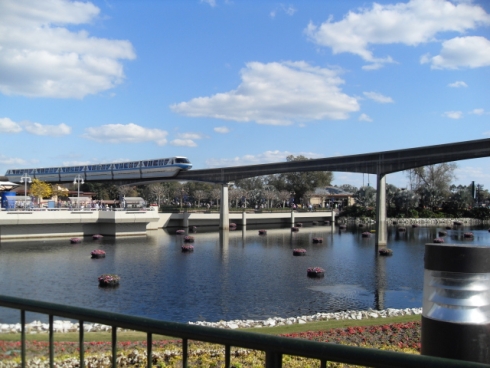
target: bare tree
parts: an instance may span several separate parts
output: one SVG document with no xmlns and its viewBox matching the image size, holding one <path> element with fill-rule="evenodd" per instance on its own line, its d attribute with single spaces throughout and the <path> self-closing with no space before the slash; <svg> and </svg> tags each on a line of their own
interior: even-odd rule
<svg viewBox="0 0 490 368">
<path fill-rule="evenodd" d="M 207 196 L 206 192 L 203 190 L 195 190 L 194 193 L 194 198 L 198 200 L 198 207 L 200 207 L 201 201 L 202 200 L 206 198 Z"/>
<path fill-rule="evenodd" d="M 168 188 L 164 186 L 160 183 L 153 183 L 147 186 L 152 196 L 153 195 L 157 200 L 159 208 L 161 204 L 161 199 L 168 195 Z"/>
<path fill-rule="evenodd" d="M 277 195 L 279 200 L 282 201 L 283 205 L 283 209 L 285 207 L 285 203 L 290 199 L 291 195 L 291 193 L 285 190 L 283 190 L 277 193 Z"/>
<path fill-rule="evenodd" d="M 221 189 L 219 188 L 214 188 L 211 192 L 211 198 L 216 199 L 216 206 L 218 207 L 221 196 Z"/>
</svg>

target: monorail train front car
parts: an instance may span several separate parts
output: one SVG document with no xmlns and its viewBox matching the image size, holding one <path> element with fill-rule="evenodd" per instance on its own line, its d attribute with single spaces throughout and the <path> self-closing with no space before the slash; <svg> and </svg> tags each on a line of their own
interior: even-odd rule
<svg viewBox="0 0 490 368">
<path fill-rule="evenodd" d="M 104 164 L 58 167 L 31 169 L 8 169 L 5 175 L 10 181 L 16 182 L 20 182 L 23 177 L 28 177 L 32 179 L 37 179 L 48 182 L 67 182 L 72 181 L 79 176 L 88 181 L 101 181 L 117 179 L 142 179 L 168 177 L 172 177 L 178 174 L 179 171 L 192 169 L 192 165 L 186 157 L 178 156 L 173 157 L 150 160 L 135 161 Z"/>
</svg>

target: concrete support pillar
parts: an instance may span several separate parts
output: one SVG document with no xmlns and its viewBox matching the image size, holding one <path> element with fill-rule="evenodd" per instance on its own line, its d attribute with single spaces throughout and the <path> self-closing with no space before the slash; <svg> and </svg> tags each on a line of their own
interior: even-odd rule
<svg viewBox="0 0 490 368">
<path fill-rule="evenodd" d="M 183 214 L 183 226 L 185 229 L 189 228 L 189 219 L 190 213 L 185 210 Z"/>
<path fill-rule="evenodd" d="M 229 230 L 229 206 L 228 195 L 229 183 L 223 183 L 221 189 L 221 198 L 220 215 L 219 228 L 225 230 Z"/>
<path fill-rule="evenodd" d="M 377 188 L 376 211 L 376 248 L 379 246 L 387 246 L 387 235 L 386 212 L 386 178 L 385 174 L 377 174 Z"/>
<path fill-rule="evenodd" d="M 243 210 L 242 215 L 242 226 L 245 227 L 246 227 L 246 212 L 247 211 Z"/>
<path fill-rule="evenodd" d="M 291 226 L 294 226 L 295 223 L 294 210 L 291 210 Z"/>
<path fill-rule="evenodd" d="M 334 229 L 335 227 L 335 214 L 336 214 L 334 210 L 332 209 L 331 221 L 331 225 Z"/>
</svg>

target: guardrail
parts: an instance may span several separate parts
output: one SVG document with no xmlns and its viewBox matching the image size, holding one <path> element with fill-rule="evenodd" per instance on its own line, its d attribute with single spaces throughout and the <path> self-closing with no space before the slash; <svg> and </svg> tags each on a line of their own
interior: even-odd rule
<svg viewBox="0 0 490 368">
<path fill-rule="evenodd" d="M 147 332 L 147 367 L 152 367 L 152 338 L 153 334 L 176 337 L 182 339 L 182 366 L 187 368 L 189 354 L 188 341 L 193 340 L 219 344 L 225 346 L 225 367 L 231 367 L 231 347 L 238 347 L 266 352 L 265 364 L 266 368 L 278 368 L 282 366 L 282 354 L 311 358 L 319 360 L 321 368 L 326 368 L 329 361 L 350 364 L 374 367 L 400 367 L 413 368 L 417 367 L 450 368 L 481 368 L 490 366 L 484 364 L 426 356 L 393 352 L 297 339 L 267 335 L 256 333 L 222 329 L 163 321 L 108 312 L 0 295 L 0 306 L 20 310 L 21 328 L 21 366 L 26 368 L 26 311 L 45 314 L 49 316 L 49 355 L 50 367 L 54 366 L 54 341 L 53 316 L 59 316 L 79 321 L 79 367 L 84 368 L 84 322 L 101 323 L 112 327 L 112 367 L 116 368 L 117 342 L 117 328 Z"/>
</svg>

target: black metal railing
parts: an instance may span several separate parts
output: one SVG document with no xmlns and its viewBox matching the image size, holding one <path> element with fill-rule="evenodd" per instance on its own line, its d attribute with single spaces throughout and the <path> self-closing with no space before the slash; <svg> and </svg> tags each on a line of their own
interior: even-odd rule
<svg viewBox="0 0 490 368">
<path fill-rule="evenodd" d="M 189 353 L 188 344 L 189 340 L 199 341 L 223 345 L 225 349 L 225 367 L 230 367 L 231 357 L 231 347 L 237 347 L 261 351 L 265 351 L 265 366 L 269 368 L 282 367 L 282 355 L 289 355 L 317 359 L 322 367 L 326 367 L 328 361 L 372 367 L 416 367 L 465 368 L 490 367 L 488 365 L 471 362 L 411 354 L 398 353 L 373 349 L 355 347 L 268 335 L 257 333 L 222 329 L 171 322 L 163 321 L 108 312 L 0 295 L 0 306 L 20 310 L 21 328 L 21 366 L 26 367 L 26 312 L 34 312 L 49 315 L 49 356 L 50 366 L 54 366 L 54 338 L 53 317 L 57 316 L 79 321 L 79 367 L 84 367 L 84 322 L 100 323 L 112 327 L 111 346 L 112 366 L 116 368 L 117 344 L 117 328 L 146 332 L 147 336 L 147 367 L 152 367 L 152 338 L 153 334 L 176 337 L 182 340 L 182 366 L 187 368 Z"/>
</svg>

